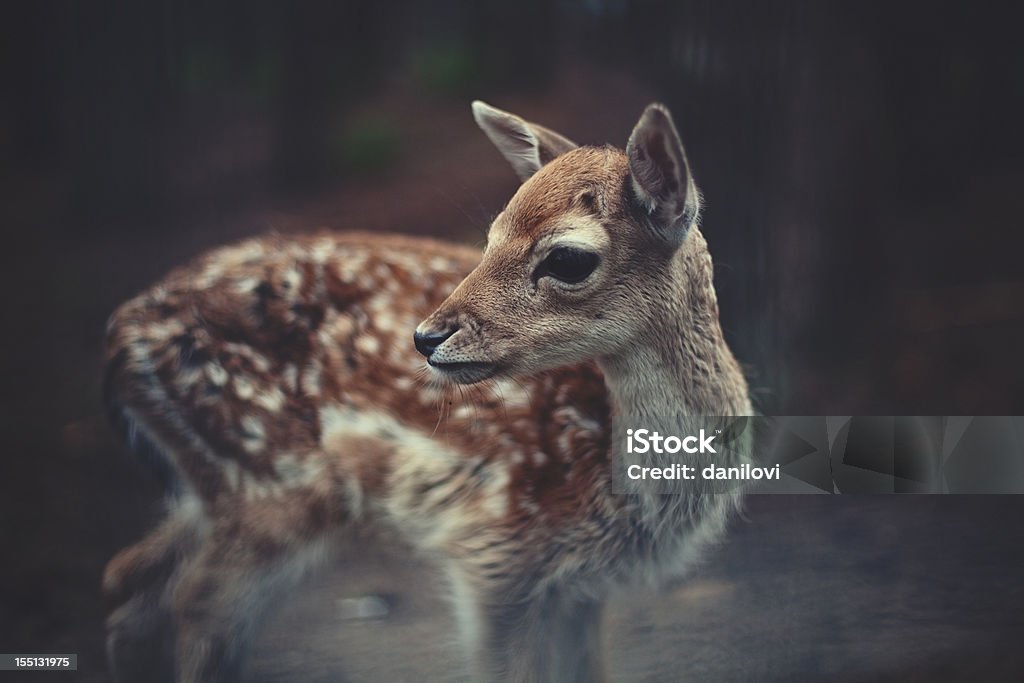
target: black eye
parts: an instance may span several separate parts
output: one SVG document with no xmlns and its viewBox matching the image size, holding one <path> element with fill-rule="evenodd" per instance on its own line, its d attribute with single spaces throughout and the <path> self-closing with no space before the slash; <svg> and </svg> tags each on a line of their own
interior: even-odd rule
<svg viewBox="0 0 1024 683">
<path fill-rule="evenodd" d="M 572 284 L 581 282 L 593 272 L 599 261 L 597 254 L 572 247 L 558 247 L 551 251 L 547 257 L 539 265 L 535 273 L 535 280 L 548 275 L 564 282 Z"/>
</svg>

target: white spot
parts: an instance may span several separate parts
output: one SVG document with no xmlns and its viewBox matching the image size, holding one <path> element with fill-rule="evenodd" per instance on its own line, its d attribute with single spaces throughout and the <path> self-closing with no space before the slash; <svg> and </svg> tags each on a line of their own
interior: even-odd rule
<svg viewBox="0 0 1024 683">
<path fill-rule="evenodd" d="M 270 363 L 268 359 L 261 354 L 254 352 L 250 352 L 250 360 L 257 371 L 264 373 L 269 372 L 270 368 Z"/>
<path fill-rule="evenodd" d="M 313 260 L 318 263 L 325 263 L 335 253 L 335 244 L 333 240 L 329 238 L 320 238 L 313 245 L 310 252 Z"/>
<path fill-rule="evenodd" d="M 202 378 L 202 372 L 198 368 L 190 367 L 184 367 L 175 375 L 178 384 L 184 387 L 190 387 Z"/>
<path fill-rule="evenodd" d="M 257 405 L 272 413 L 279 412 L 283 407 L 285 400 L 283 393 L 276 387 L 272 387 L 271 389 L 258 393 L 253 401 Z"/>
<path fill-rule="evenodd" d="M 258 240 L 250 240 L 222 250 L 217 254 L 218 260 L 230 267 L 236 266 L 247 263 L 251 263 L 260 259 L 265 255 L 264 245 Z"/>
<path fill-rule="evenodd" d="M 297 378 L 298 372 L 296 366 L 290 362 L 283 369 L 281 375 L 282 379 L 286 386 L 293 391 L 297 390 Z"/>
<path fill-rule="evenodd" d="M 236 395 L 243 400 L 249 400 L 255 395 L 255 387 L 251 382 L 241 376 L 235 378 L 233 384 Z"/>
<path fill-rule="evenodd" d="M 263 424 L 258 418 L 248 415 L 241 419 L 241 431 L 243 448 L 250 453 L 255 453 L 262 450 L 265 446 L 265 429 Z"/>
<path fill-rule="evenodd" d="M 322 366 L 319 360 L 313 360 L 303 371 L 301 380 L 303 393 L 315 397 L 320 395 L 321 391 Z"/>
<path fill-rule="evenodd" d="M 370 355 L 376 354 L 379 350 L 380 345 L 378 339 L 370 335 L 363 334 L 355 342 L 355 346 L 358 351 Z"/>
<path fill-rule="evenodd" d="M 347 315 L 338 315 L 328 323 L 325 327 L 331 337 L 335 339 L 350 337 L 354 330 L 354 324 L 352 318 Z"/>
<path fill-rule="evenodd" d="M 284 286 L 292 292 L 297 292 L 302 282 L 302 273 L 296 268 L 291 268 L 285 272 L 282 279 Z"/>
<path fill-rule="evenodd" d="M 205 374 L 214 386 L 224 386 L 228 380 L 228 373 L 219 363 L 213 362 L 205 365 Z"/>
<path fill-rule="evenodd" d="M 237 293 L 247 294 L 252 292 L 260 285 L 260 280 L 257 278 L 248 277 L 250 278 L 242 278 L 234 282 L 232 287 Z"/>
<path fill-rule="evenodd" d="M 390 313 L 380 312 L 374 318 L 374 323 L 376 327 L 382 331 L 391 332 L 395 330 L 395 319 Z"/>
<path fill-rule="evenodd" d="M 147 336 L 150 340 L 157 341 L 162 341 L 184 332 L 184 325 L 180 322 L 176 320 L 167 320 L 160 323 L 155 323 L 150 325 L 146 328 Z"/>
</svg>

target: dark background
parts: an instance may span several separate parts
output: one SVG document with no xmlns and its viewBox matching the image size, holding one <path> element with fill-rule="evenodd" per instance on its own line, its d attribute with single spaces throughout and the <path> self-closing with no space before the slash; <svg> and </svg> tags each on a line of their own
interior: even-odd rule
<svg viewBox="0 0 1024 683">
<path fill-rule="evenodd" d="M 524 1 L 440 2 L 105 2 L 7 2 L 0 11 L 0 165 L 3 442 L 0 541 L 7 554 L 0 575 L 0 651 L 76 651 L 95 664 L 101 653 L 99 571 L 112 553 L 138 536 L 158 516 L 160 491 L 108 433 L 99 406 L 101 340 L 106 317 L 116 305 L 203 248 L 269 230 L 362 229 L 428 234 L 479 244 L 490 218 L 516 189 L 515 177 L 472 122 L 468 103 L 478 97 L 561 131 L 581 143 L 623 143 L 644 105 L 657 98 L 672 108 L 707 204 L 704 216 L 727 337 L 748 370 L 758 407 L 767 414 L 1020 414 L 1024 408 L 1024 224 L 1024 170 L 1020 130 L 1024 105 L 1019 16 L 997 6 L 944 9 L 933 3 Z M 995 519 L 991 503 L 957 503 L 964 534 L 993 533 L 985 554 L 1005 554 L 1011 607 L 1024 602 L 1009 572 L 1018 566 L 1024 506 L 1008 499 Z M 935 551 L 935 562 L 954 562 L 957 537 Z M 925 508 L 903 505 L 901 515 L 925 515 Z"/>
</svg>

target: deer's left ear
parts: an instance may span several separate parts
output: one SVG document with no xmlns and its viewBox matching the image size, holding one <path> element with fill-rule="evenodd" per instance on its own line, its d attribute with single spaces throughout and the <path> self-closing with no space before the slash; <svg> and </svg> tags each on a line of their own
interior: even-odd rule
<svg viewBox="0 0 1024 683">
<path fill-rule="evenodd" d="M 481 101 L 474 101 L 471 105 L 476 122 L 512 166 L 522 182 L 527 180 L 545 164 L 560 155 L 577 147 L 575 143 L 560 135 L 542 126 L 532 123 L 512 114 L 493 107 Z"/>
<path fill-rule="evenodd" d="M 693 181 L 682 144 L 669 112 L 663 105 L 655 103 L 648 106 L 633 130 L 626 148 L 634 190 L 643 207 L 650 216 L 657 232 L 674 247 L 679 246 L 698 217 L 700 206 L 699 194 Z"/>
</svg>

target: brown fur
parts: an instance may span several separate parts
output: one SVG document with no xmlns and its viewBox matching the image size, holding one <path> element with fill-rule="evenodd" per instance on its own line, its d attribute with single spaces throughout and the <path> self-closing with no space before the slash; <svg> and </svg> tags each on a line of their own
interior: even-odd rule
<svg viewBox="0 0 1024 683">
<path fill-rule="evenodd" d="M 108 381 L 113 408 L 134 435 L 160 454 L 174 474 L 180 494 L 163 526 L 110 561 L 104 586 L 123 605 L 111 616 L 109 650 L 120 680 L 140 680 L 162 670 L 183 681 L 226 680 L 237 674 L 246 644 L 274 596 L 298 580 L 348 526 L 386 526 L 441 563 L 450 578 L 463 633 L 480 677 L 504 680 L 598 680 L 601 676 L 598 624 L 604 598 L 614 585 L 678 575 L 696 549 L 725 524 L 722 505 L 699 515 L 692 503 L 670 512 L 665 533 L 631 497 L 611 495 L 608 426 L 612 413 L 665 404 L 679 410 L 726 414 L 749 413 L 745 383 L 720 334 L 706 246 L 695 226 L 679 249 L 667 249 L 637 216 L 627 155 L 612 148 L 579 148 L 557 157 L 529 179 L 494 223 L 486 253 L 430 240 L 355 234 L 259 238 L 210 252 L 118 309 L 110 322 Z M 580 228 L 602 243 L 600 276 L 582 293 L 547 291 L 530 277 L 544 240 Z M 448 355 L 490 364 L 491 381 L 456 388 L 473 377 L 427 377 L 410 335 L 423 318 L 422 327 L 459 325 Z M 659 358 L 668 392 L 636 381 L 637 363 L 649 363 Z"/>
</svg>

